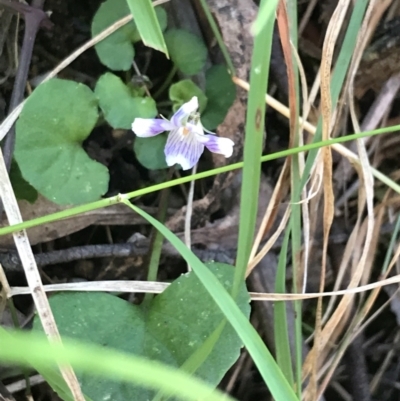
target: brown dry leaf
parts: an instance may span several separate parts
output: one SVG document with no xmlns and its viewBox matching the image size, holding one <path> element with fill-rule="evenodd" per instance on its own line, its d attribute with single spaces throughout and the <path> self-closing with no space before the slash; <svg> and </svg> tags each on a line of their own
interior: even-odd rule
<svg viewBox="0 0 400 401">
<path fill-rule="evenodd" d="M 288 80 L 289 101 L 290 119 L 289 117 L 290 131 L 289 147 L 293 147 L 295 144 L 295 140 L 298 128 L 298 120 L 297 116 L 298 112 L 297 108 L 296 89 L 296 75 L 294 69 L 294 65 L 295 61 L 293 60 L 292 49 L 290 38 L 289 25 L 285 1 L 280 1 L 277 10 L 277 22 L 284 56 L 286 65 Z"/>
<path fill-rule="evenodd" d="M 340 0 L 330 20 L 327 30 L 323 46 L 321 65 L 321 111 L 323 123 L 322 134 L 323 141 L 329 139 L 331 130 L 332 112 L 330 84 L 333 54 L 336 42 L 348 8 L 350 4 L 350 0 Z M 332 156 L 330 147 L 326 147 L 321 150 L 321 154 L 323 166 L 324 211 L 323 220 L 323 247 L 321 271 L 320 286 L 320 291 L 324 291 L 329 236 L 334 214 L 334 199 L 332 181 Z M 322 337 L 322 298 L 319 298 L 317 306 L 316 315 L 315 336 L 314 345 L 308 356 L 304 366 L 304 374 L 311 373 L 310 381 L 305 394 L 310 400 L 316 400 L 318 373 L 321 362 L 319 355 L 325 346 Z"/>
<path fill-rule="evenodd" d="M 366 265 L 368 262 L 368 257 L 375 248 L 377 243 L 373 241 L 374 219 L 373 201 L 374 193 L 374 183 L 367 153 L 363 139 L 356 142 L 361 163 L 355 167 L 360 179 L 360 184 L 358 198 L 358 215 L 356 225 L 353 232 L 355 243 L 352 249 L 347 246 L 348 251 L 351 255 L 352 265 L 350 282 L 349 287 L 358 285 L 362 277 L 366 272 Z M 354 300 L 354 296 L 343 296 L 343 298 L 325 327 L 323 331 L 331 342 L 335 341 L 347 326 L 346 322 L 352 313 L 351 311 Z M 361 29 L 359 33 L 356 49 L 362 49 L 366 43 L 366 32 L 368 29 L 368 24 L 374 14 L 374 10 L 378 3 L 371 1 L 368 9 Z M 352 78 L 349 82 L 350 93 L 350 110 L 354 128 L 358 132 L 360 131 L 354 109 L 354 105 L 352 95 Z M 328 371 L 325 377 L 322 387 L 319 392 L 323 392 L 333 374 L 335 368 L 334 363 Z M 361 50 L 355 52 L 350 70 L 355 71 L 358 64 L 361 58 Z M 362 218 L 366 204 L 368 214 L 365 223 L 361 225 Z M 341 356 L 344 352 L 344 348 L 334 356 L 338 362 Z M 348 269 L 342 263 L 343 271 Z"/>
</svg>

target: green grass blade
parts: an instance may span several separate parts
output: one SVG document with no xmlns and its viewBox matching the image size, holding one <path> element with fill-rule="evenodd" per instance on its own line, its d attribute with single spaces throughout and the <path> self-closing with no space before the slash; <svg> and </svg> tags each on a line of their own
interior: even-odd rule
<svg viewBox="0 0 400 401">
<path fill-rule="evenodd" d="M 258 36 L 266 26 L 270 23 L 271 12 L 270 5 L 268 1 L 265 1 L 261 2 L 258 14 L 256 20 L 253 24 L 251 28 L 251 31 L 254 36 Z M 276 5 L 275 8 L 276 10 Z"/>
<path fill-rule="evenodd" d="M 175 234 L 151 216 L 136 206 L 131 204 L 128 200 L 124 200 L 124 203 L 136 212 L 162 233 L 167 240 L 172 244 L 191 267 L 233 327 L 243 342 L 249 353 L 252 357 L 261 375 L 276 401 L 298 401 L 298 399 L 262 340 L 254 328 L 240 310 L 230 295 L 212 273 Z"/>
<path fill-rule="evenodd" d="M 279 0 L 262 0 L 260 7 L 268 18 L 262 29 L 255 39 L 251 63 L 250 86 L 247 108 L 244 149 L 244 161 L 241 192 L 241 200 L 237 259 L 235 277 L 232 294 L 235 298 L 240 284 L 244 278 L 254 238 L 257 212 L 261 170 L 260 158 L 262 153 L 262 147 L 264 130 L 265 108 L 266 110 L 265 95 L 268 81 L 272 39 L 275 20 L 275 11 Z"/>
<path fill-rule="evenodd" d="M 231 75 L 236 75 L 235 69 L 229 53 L 223 39 L 218 27 L 211 13 L 206 0 L 199 0 L 204 12 L 207 19 L 209 23 L 219 47 L 224 58 L 228 68 Z"/>
<path fill-rule="evenodd" d="M 168 51 L 164 39 L 162 31 L 160 26 L 153 6 L 150 0 L 127 0 L 127 3 L 131 12 L 135 23 L 143 42 L 145 45 L 165 53 L 168 58 Z"/>
<path fill-rule="evenodd" d="M 10 332 L 0 328 L 0 361 L 21 364 L 25 366 L 30 365 L 40 368 L 47 369 L 52 366 L 57 370 L 57 363 L 63 364 L 70 363 L 75 369 L 97 375 L 136 383 L 151 388 L 164 391 L 182 398 L 195 401 L 201 398 L 216 401 L 235 401 L 231 397 L 223 394 L 219 391 L 179 370 L 157 362 L 98 346 L 70 340 L 63 338 L 63 344 L 50 343 L 45 336 L 34 333 L 25 333 L 14 331 Z"/>
<path fill-rule="evenodd" d="M 291 385 L 294 383 L 290 345 L 288 329 L 286 307 L 286 302 L 282 301 L 274 302 L 274 333 L 277 362 L 283 373 Z M 275 293 L 286 293 L 286 267 L 288 246 L 290 234 L 289 227 L 285 233 L 279 258 L 276 278 L 275 287 Z"/>
<path fill-rule="evenodd" d="M 285 233 L 285 238 L 291 236 L 293 284 L 293 292 L 298 292 L 295 286 L 298 281 L 298 273 L 303 270 L 299 263 L 301 259 L 297 257 L 301 251 L 302 222 L 301 215 L 301 204 L 298 202 L 292 202 L 291 207 L 291 217 Z M 298 398 L 301 398 L 302 385 L 302 351 L 303 347 L 302 328 L 302 312 L 301 301 L 293 301 L 294 315 L 295 313 L 294 330 L 295 346 L 294 350 L 295 354 L 294 362 L 295 380 Z M 297 1 L 293 0 L 287 0 L 286 5 L 290 39 L 297 50 L 298 38 L 298 26 Z M 285 333 L 276 333 L 276 340 L 278 344 L 285 338 L 286 344 L 281 344 L 282 362 L 284 365 L 279 364 L 289 377 L 293 377 L 292 374 L 293 370 L 289 370 L 289 364 L 291 363 L 289 338 L 287 329 L 286 328 L 286 337 L 282 337 Z M 301 186 L 300 155 L 295 155 L 291 160 L 291 196 L 301 191 Z M 296 117 L 296 122 L 299 122 L 300 100 L 300 95 L 301 91 L 299 82 L 298 66 L 292 51 L 292 66 L 295 82 L 295 105 Z M 281 271 L 277 278 L 276 285 L 280 287 L 280 291 L 286 290 L 286 259 L 285 266 L 278 267 Z M 299 124 L 297 123 L 292 125 L 293 144 L 295 147 L 299 146 L 300 140 Z M 276 317 L 287 327 L 286 306 L 279 305 L 277 311 L 282 313 Z M 281 250 L 280 259 L 288 254 L 289 250 L 288 247 L 289 241 L 286 241 Z M 274 329 L 279 331 L 279 326 Z"/>
</svg>

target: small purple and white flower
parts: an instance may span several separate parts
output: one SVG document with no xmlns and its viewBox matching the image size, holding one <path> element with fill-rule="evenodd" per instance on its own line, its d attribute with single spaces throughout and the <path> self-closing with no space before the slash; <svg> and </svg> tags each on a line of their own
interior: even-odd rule
<svg viewBox="0 0 400 401">
<path fill-rule="evenodd" d="M 212 133 L 208 135 L 204 134 L 204 129 L 200 121 L 200 116 L 197 112 L 198 106 L 198 101 L 197 97 L 193 97 L 190 101 L 182 105 L 176 113 L 172 116 L 170 122 L 166 119 L 151 119 L 135 118 L 132 127 L 133 132 L 139 137 L 151 137 L 159 134 L 165 131 L 170 131 L 168 137 L 164 151 L 167 165 L 172 166 L 179 163 L 184 171 L 193 167 L 197 163 L 206 146 L 212 152 L 224 155 L 226 158 L 232 156 L 234 142 L 227 138 L 219 137 Z"/>
</svg>

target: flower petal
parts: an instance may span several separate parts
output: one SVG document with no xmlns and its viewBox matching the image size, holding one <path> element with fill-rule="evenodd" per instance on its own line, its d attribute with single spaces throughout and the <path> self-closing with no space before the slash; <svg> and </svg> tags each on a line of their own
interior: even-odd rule
<svg viewBox="0 0 400 401">
<path fill-rule="evenodd" d="M 181 127 L 181 128 L 173 130 L 169 134 L 165 148 L 166 162 L 169 166 L 176 164 L 180 164 L 183 170 L 187 170 L 193 167 L 198 161 L 204 150 L 204 145 L 197 140 L 198 136 L 188 131 L 185 136 L 183 133 L 185 128 Z"/>
<path fill-rule="evenodd" d="M 173 129 L 172 124 L 168 120 L 160 119 L 150 119 L 136 118 L 132 124 L 132 130 L 137 136 L 142 137 L 151 137 L 159 134 L 162 132 L 167 131 Z"/>
<path fill-rule="evenodd" d="M 197 136 L 197 140 L 200 142 L 212 152 L 224 155 L 227 158 L 232 156 L 234 143 L 230 138 L 219 137 L 215 135 L 201 135 Z"/>
<path fill-rule="evenodd" d="M 197 110 L 199 106 L 198 102 L 198 98 L 195 96 L 188 102 L 183 104 L 171 118 L 171 122 L 177 129 L 186 123 L 185 119 L 191 114 Z"/>
</svg>

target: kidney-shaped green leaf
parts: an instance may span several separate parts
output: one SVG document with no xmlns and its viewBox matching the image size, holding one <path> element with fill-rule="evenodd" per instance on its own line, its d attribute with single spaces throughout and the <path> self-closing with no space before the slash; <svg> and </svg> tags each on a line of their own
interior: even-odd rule
<svg viewBox="0 0 400 401">
<path fill-rule="evenodd" d="M 182 366 L 193 353 L 199 350 L 210 336 L 224 320 L 224 316 L 221 311 L 194 272 L 191 272 L 183 275 L 172 283 L 161 295 L 155 298 L 151 307 L 149 320 L 147 326 L 148 330 L 170 350 L 177 362 L 178 366 Z M 238 358 L 242 343 L 231 325 L 227 322 L 212 351 L 197 370 L 195 375 L 216 386 L 229 368 Z M 234 270 L 230 265 L 215 263 L 208 264 L 216 277 L 227 290 L 231 291 L 233 282 Z M 250 313 L 249 295 L 243 282 L 237 299 L 237 303 L 242 312 L 248 317 Z"/>
<path fill-rule="evenodd" d="M 58 204 L 78 204 L 98 200 L 108 189 L 109 174 L 106 167 L 90 158 L 82 148 L 82 143 L 88 136 L 92 130 L 98 118 L 97 100 L 94 94 L 87 86 L 71 81 L 52 79 L 38 87 L 27 100 L 16 126 L 16 137 L 15 156 L 24 179 L 28 182 L 41 194 Z"/>
<path fill-rule="evenodd" d="M 135 54 L 133 43 L 142 39 L 134 21 L 131 21 L 95 45 L 95 49 L 102 64 L 113 70 L 128 70 L 131 68 L 133 59 Z M 126 0 L 107 0 L 101 4 L 92 21 L 91 32 L 92 30 L 92 37 L 96 35 L 130 13 L 130 11 Z M 167 22 L 167 18 L 165 10 L 161 7 L 157 7 L 153 10 L 147 10 L 156 15 L 157 19 L 152 19 L 152 23 L 156 24 L 160 27 L 162 31 L 166 28 Z M 141 21 L 142 24 L 147 22 Z"/>
<path fill-rule="evenodd" d="M 95 45 L 95 49 L 100 60 L 104 65 L 113 70 L 130 70 L 135 53 L 132 42 L 137 33 L 135 22 L 132 21 L 127 24 L 100 42 Z M 96 35 L 130 13 L 126 0 L 107 0 L 101 4 L 92 21 L 92 36 Z"/>
<path fill-rule="evenodd" d="M 202 40 L 197 36 L 187 31 L 180 29 L 172 29 L 167 31 L 164 35 L 170 57 L 173 62 L 183 74 L 193 75 L 199 72 L 205 64 L 207 56 L 207 49 Z"/>
<path fill-rule="evenodd" d="M 176 280 L 146 308 L 133 305 L 112 295 L 101 293 L 61 293 L 50 298 L 50 302 L 57 324 L 62 335 L 84 340 L 169 364 L 178 367 L 182 366 L 195 352 L 199 352 L 207 340 L 223 322 L 224 316 L 195 274 L 191 272 L 182 276 Z M 232 327 L 226 323 L 212 350 L 194 374 L 214 385 L 218 384 L 224 374 L 238 357 L 242 344 Z M 84 393 L 94 400 L 109 399 L 116 401 L 135 400 L 139 401 L 151 399 L 155 395 L 148 390 L 130 385 L 100 378 L 80 373 L 79 378 Z M 221 264 L 212 264 L 212 270 L 216 276 L 228 290 L 232 287 L 234 269 L 230 266 Z M 237 302 L 242 311 L 249 317 L 250 310 L 248 293 L 243 283 Z M 34 328 L 40 329 L 40 320 L 35 317 Z M 51 380 L 42 372 L 52 385 Z"/>
<path fill-rule="evenodd" d="M 120 78 L 111 73 L 106 73 L 100 77 L 96 85 L 95 92 L 99 100 L 99 104 L 108 123 L 114 128 L 130 129 L 133 121 L 136 117 L 147 118 L 154 118 L 157 114 L 156 102 L 152 98 L 146 97 L 134 97 L 129 87 L 124 84 Z"/>
</svg>

